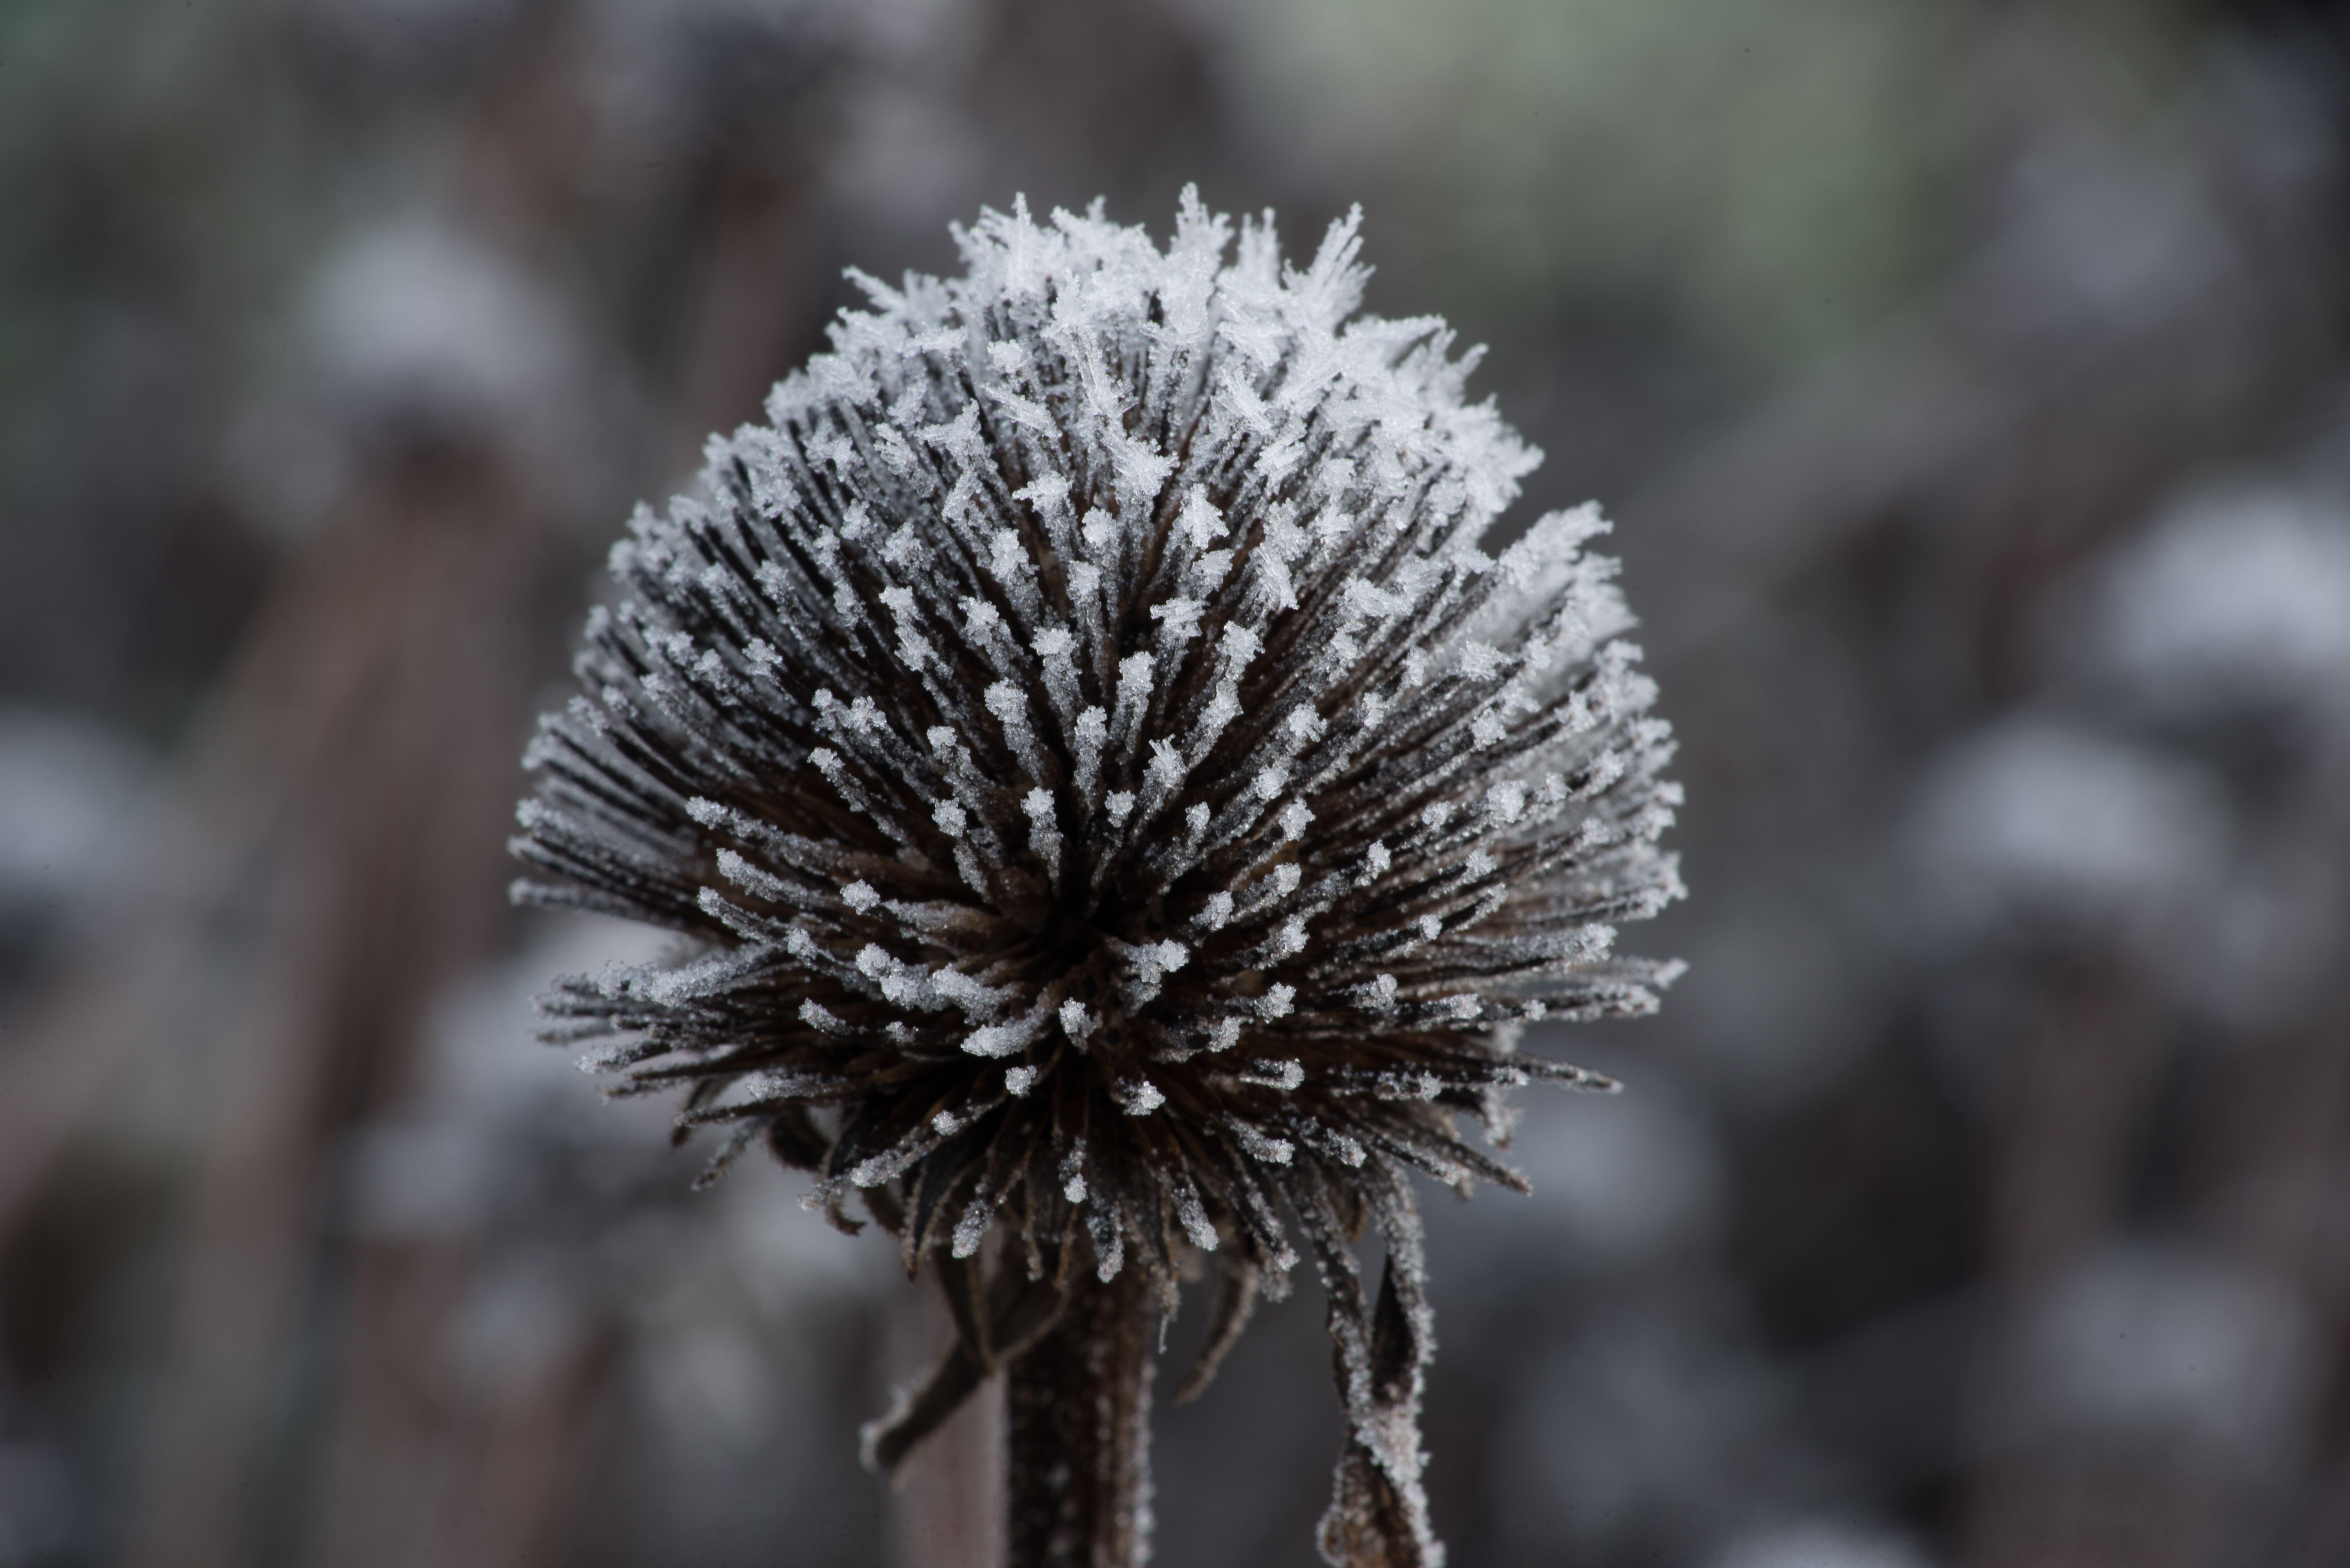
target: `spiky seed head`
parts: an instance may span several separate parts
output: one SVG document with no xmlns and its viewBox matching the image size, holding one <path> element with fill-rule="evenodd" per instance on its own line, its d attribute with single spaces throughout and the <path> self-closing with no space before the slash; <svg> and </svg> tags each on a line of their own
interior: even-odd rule
<svg viewBox="0 0 2350 1568">
<path fill-rule="evenodd" d="M 1614 954 L 1615 923 L 1652 914 L 1681 890 L 1659 839 L 1679 798 L 1610 562 L 1585 548 L 1607 526 L 1591 506 L 1544 517 L 1495 556 L 1478 547 L 1539 457 L 1461 385 L 1472 364 L 1440 320 L 1358 317 L 1357 215 L 1336 224 L 1307 267 L 1284 265 L 1270 222 L 1232 225 L 1186 193 L 1170 245 L 1089 214 L 986 213 L 959 238 L 963 276 L 860 282 L 873 304 L 834 323 L 830 348 L 774 390 L 765 422 L 710 441 L 697 493 L 637 516 L 609 558 L 617 602 L 590 618 L 572 707 L 543 720 L 515 852 L 553 878 L 517 884 L 519 897 L 651 921 L 687 939 L 673 962 L 564 981 L 546 1005 L 627 1091 L 682 1090 L 681 1127 L 725 1127 L 720 1166 L 755 1141 L 816 1174 L 812 1202 L 852 1228 L 851 1194 L 897 1233 L 907 1264 L 972 1258 L 1000 1226 L 1020 1267 L 1064 1293 L 1141 1269 L 1171 1308 L 1179 1253 L 1195 1247 L 1279 1291 L 1302 1235 L 1330 1292 L 1352 1437 L 1324 1548 L 1436 1554 L 1419 1495 L 1415 1416 L 1429 1339 L 1408 1173 L 1516 1182 L 1455 1126 L 1532 1079 L 1604 1088 L 1595 1075 L 1513 1050 L 1520 1022 L 1645 1012 L 1672 969 Z M 1367 1301 L 1347 1241 L 1372 1222 L 1390 1258 L 1378 1304 Z"/>
</svg>

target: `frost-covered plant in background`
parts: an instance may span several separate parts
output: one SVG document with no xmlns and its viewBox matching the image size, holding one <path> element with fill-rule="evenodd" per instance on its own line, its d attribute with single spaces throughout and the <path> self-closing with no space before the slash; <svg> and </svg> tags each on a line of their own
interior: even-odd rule
<svg viewBox="0 0 2350 1568">
<path fill-rule="evenodd" d="M 1140 1561 L 1149 1525 L 1145 1431 L 1152 1347 L 1191 1251 L 1222 1260 L 1212 1331 L 1178 1399 L 1202 1388 L 1262 1294 L 1282 1294 L 1303 1247 L 1325 1289 L 1349 1435 L 1321 1545 L 1340 1564 L 1434 1564 L 1417 1415 L 1432 1341 L 1410 1175 L 1523 1185 L 1461 1134 L 1464 1112 L 1501 1137 L 1507 1090 L 1537 1080 L 1599 1089 L 1605 1079 L 1514 1048 L 1522 1022 L 1645 1012 L 1671 967 L 1613 954 L 1614 922 L 1651 915 L 1680 890 L 1659 840 L 1679 798 L 1609 561 L 1584 552 L 1605 525 L 1591 507 L 1546 516 L 1494 557 L 1478 546 L 1539 457 L 1461 384 L 1472 364 L 1439 320 L 1359 317 L 1357 220 L 1336 224 L 1308 268 L 1284 266 L 1270 223 L 1232 226 L 1187 194 L 1169 248 L 1099 215 L 987 213 L 960 238 L 966 275 L 882 286 L 768 401 L 769 421 L 711 441 L 698 493 L 638 516 L 610 558 L 619 599 L 589 618 L 579 698 L 543 723 L 516 852 L 553 877 L 517 895 L 651 921 L 687 939 L 671 963 L 564 981 L 545 1005 L 626 1092 L 683 1091 L 680 1129 L 724 1128 L 713 1171 L 756 1142 L 816 1177 L 810 1204 L 853 1230 L 852 1198 L 943 1283 L 961 1337 L 943 1365 L 866 1435 L 873 1460 L 889 1467 L 991 1374 L 1008 1373 L 1013 1561 L 1104 1565 Z M 1371 1229 L 1386 1257 L 1369 1291 L 1353 1247 Z"/>
</svg>

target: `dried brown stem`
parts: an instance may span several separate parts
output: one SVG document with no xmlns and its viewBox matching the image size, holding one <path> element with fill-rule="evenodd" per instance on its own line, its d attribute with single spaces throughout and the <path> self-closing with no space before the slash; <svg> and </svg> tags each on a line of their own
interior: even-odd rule
<svg viewBox="0 0 2350 1568">
<path fill-rule="evenodd" d="M 1148 1416 L 1159 1301 L 1143 1272 L 1130 1267 L 1107 1284 L 1087 1283 L 1074 1296 L 1059 1325 L 1007 1371 L 1010 1465 L 1008 1505 L 1009 1562 L 1024 1568 L 1132 1568 L 1143 1561 L 1149 1531 Z"/>
</svg>

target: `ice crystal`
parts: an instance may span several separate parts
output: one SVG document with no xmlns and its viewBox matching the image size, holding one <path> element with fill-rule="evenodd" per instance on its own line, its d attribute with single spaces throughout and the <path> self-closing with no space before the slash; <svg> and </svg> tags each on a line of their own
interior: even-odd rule
<svg viewBox="0 0 2350 1568">
<path fill-rule="evenodd" d="M 1679 798 L 1609 561 L 1585 549 L 1606 524 L 1590 506 L 1545 517 L 1493 557 L 1478 547 L 1539 457 L 1461 384 L 1473 364 L 1440 320 L 1358 317 L 1357 218 L 1335 224 L 1309 266 L 1284 265 L 1270 221 L 1232 225 L 1186 193 L 1170 246 L 1100 215 L 989 213 L 959 235 L 964 276 L 858 282 L 872 300 L 768 400 L 769 421 L 711 441 L 698 493 L 638 514 L 609 560 L 618 602 L 591 618 L 571 709 L 544 720 L 515 852 L 550 876 L 517 895 L 651 921 L 690 940 L 672 963 L 562 983 L 546 1006 L 630 1091 L 684 1090 L 680 1128 L 726 1127 L 718 1166 L 757 1141 L 816 1178 L 810 1203 L 853 1229 L 852 1198 L 945 1282 L 963 1337 L 946 1366 L 867 1435 L 875 1459 L 891 1463 L 988 1373 L 1013 1368 L 1015 1468 L 1024 1420 L 1103 1451 L 1140 1515 L 1141 1399 L 1106 1394 L 1080 1417 L 1022 1390 L 1022 1363 L 1086 1324 L 1097 1350 L 1151 1337 L 1122 1317 L 1171 1311 L 1186 1251 L 1217 1252 L 1224 1282 L 1206 1351 L 1178 1397 L 1202 1387 L 1259 1296 L 1284 1291 L 1300 1238 L 1326 1293 L 1349 1434 L 1322 1546 L 1339 1563 L 1437 1563 L 1421 1490 L 1418 1411 L 1431 1339 L 1410 1173 L 1456 1185 L 1521 1180 L 1463 1136 L 1463 1112 L 1498 1127 L 1505 1091 L 1535 1080 L 1605 1089 L 1597 1075 L 1513 1048 L 1521 1022 L 1645 1012 L 1671 969 L 1613 953 L 1614 923 L 1651 914 L 1680 891 L 1658 843 Z M 1141 1523 L 1089 1521 L 1061 1462 L 1027 1524 L 1039 1561 L 1109 1563 L 1139 1550 Z M 1369 1228 L 1385 1245 L 1381 1282 L 1367 1289 L 1352 1245 Z"/>
</svg>

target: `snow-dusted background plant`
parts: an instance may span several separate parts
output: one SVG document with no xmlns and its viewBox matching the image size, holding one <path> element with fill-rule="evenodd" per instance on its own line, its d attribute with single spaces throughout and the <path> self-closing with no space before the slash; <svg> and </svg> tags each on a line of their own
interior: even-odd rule
<svg viewBox="0 0 2350 1568">
<path fill-rule="evenodd" d="M 992 1374 L 1008 1376 L 1013 1561 L 1105 1566 L 1140 1561 L 1149 1539 L 1148 1394 L 1155 1344 L 1191 1249 L 1222 1261 L 1213 1326 L 1179 1400 L 1203 1388 L 1260 1296 L 1284 1293 L 1301 1243 L 1325 1290 L 1348 1435 L 1321 1545 L 1340 1564 L 1434 1564 L 1417 1418 L 1432 1339 L 1411 1178 L 1522 1184 L 1458 1127 L 1464 1113 L 1503 1141 L 1507 1091 L 1536 1080 L 1601 1089 L 1604 1078 L 1514 1048 L 1522 1022 L 1647 1012 L 1672 967 L 1614 955 L 1615 922 L 1651 915 L 1680 890 L 1659 838 L 1679 798 L 1609 561 L 1584 548 L 1606 526 L 1592 507 L 1545 516 L 1495 556 L 1479 548 L 1539 456 L 1461 386 L 1472 364 L 1438 319 L 1359 317 L 1357 219 L 1336 224 L 1308 267 L 1284 266 L 1270 223 L 1232 225 L 1187 194 L 1169 247 L 1101 217 L 988 213 L 960 238 L 966 275 L 883 285 L 768 401 L 769 422 L 712 440 L 697 493 L 638 515 L 610 559 L 619 599 L 591 616 L 570 711 L 545 720 L 515 852 L 548 875 L 517 895 L 650 921 L 684 939 L 671 962 L 563 981 L 545 1006 L 624 1092 L 684 1091 L 680 1129 L 722 1128 L 712 1173 L 755 1143 L 816 1176 L 809 1204 L 853 1230 L 852 1199 L 943 1285 L 960 1336 L 942 1366 L 865 1435 L 873 1462 L 889 1468 Z M 1371 1230 L 1385 1251 L 1379 1283 L 1367 1289 L 1355 1250 Z"/>
</svg>

